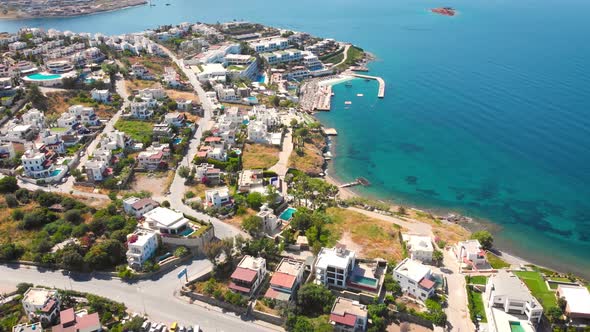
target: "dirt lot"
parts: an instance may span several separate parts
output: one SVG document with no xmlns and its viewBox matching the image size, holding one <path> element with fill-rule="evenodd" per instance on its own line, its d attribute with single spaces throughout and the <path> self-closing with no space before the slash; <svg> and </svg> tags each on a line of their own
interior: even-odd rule
<svg viewBox="0 0 590 332">
<path fill-rule="evenodd" d="M 143 56 L 141 57 L 129 57 L 128 59 L 132 65 L 138 63 L 139 63 L 146 67 L 152 74 L 156 76 L 164 74 L 164 67 L 174 67 L 172 61 L 168 58 L 153 56 Z"/>
<path fill-rule="evenodd" d="M 156 199 L 165 196 L 165 192 L 167 192 L 173 180 L 175 172 L 170 170 L 166 172 L 146 173 L 135 173 L 133 180 L 130 184 L 130 190 L 135 192 L 146 191 L 152 193 L 152 197 Z"/>
<path fill-rule="evenodd" d="M 147 88 L 149 88 L 158 84 L 158 82 L 154 80 L 145 80 L 135 79 L 133 80 L 126 80 L 125 83 L 127 90 L 130 94 L 135 90 L 141 90 Z"/>
<path fill-rule="evenodd" d="M 392 324 L 387 327 L 386 331 L 389 332 L 430 332 L 433 331 L 425 327 L 419 325 L 406 323 L 402 323 L 400 324 Z"/>
<path fill-rule="evenodd" d="M 277 147 L 259 144 L 246 144 L 243 152 L 242 161 L 244 169 L 266 169 L 271 167 L 276 164 L 279 160 L 279 154 L 280 150 Z"/>
<path fill-rule="evenodd" d="M 49 116 L 58 116 L 67 111 L 70 106 L 75 105 L 81 105 L 91 107 L 93 107 L 99 118 L 111 118 L 116 111 L 112 106 L 104 104 L 87 102 L 86 99 L 83 100 L 79 97 L 80 91 L 65 91 L 63 92 L 53 92 L 47 93 L 48 101 L 48 108 L 45 114 Z M 82 91 L 89 99 L 90 95 Z"/>
<path fill-rule="evenodd" d="M 195 93 L 187 91 L 182 91 L 171 89 L 167 89 L 165 90 L 169 98 L 174 99 L 172 100 L 181 99 L 192 100 L 194 105 L 195 104 L 199 102 L 199 98 L 198 97 Z"/>
<path fill-rule="evenodd" d="M 331 232 L 331 240 L 334 242 L 340 242 L 347 245 L 348 247 L 357 249 L 362 257 L 371 258 L 383 258 L 389 260 L 400 261 L 403 257 L 403 252 L 399 238 L 398 229 L 391 224 L 385 221 L 374 219 L 353 211 L 337 208 L 329 208 L 326 213 L 333 219 L 333 223 L 329 224 L 328 228 Z"/>
</svg>

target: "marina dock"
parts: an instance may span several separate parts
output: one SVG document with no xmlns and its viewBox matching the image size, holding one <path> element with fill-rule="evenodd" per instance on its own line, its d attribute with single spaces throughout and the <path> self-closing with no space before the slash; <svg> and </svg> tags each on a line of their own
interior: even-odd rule
<svg viewBox="0 0 590 332">
<path fill-rule="evenodd" d="M 377 80 L 379 84 L 378 98 L 384 98 L 385 90 L 385 82 L 381 77 L 365 75 L 353 73 L 353 74 L 350 75 L 361 78 Z"/>
<path fill-rule="evenodd" d="M 360 177 L 355 180 L 355 181 L 343 184 L 338 187 L 343 188 L 351 187 L 359 185 L 365 186 L 369 186 L 370 184 L 370 182 L 366 179 L 362 177 Z"/>
</svg>

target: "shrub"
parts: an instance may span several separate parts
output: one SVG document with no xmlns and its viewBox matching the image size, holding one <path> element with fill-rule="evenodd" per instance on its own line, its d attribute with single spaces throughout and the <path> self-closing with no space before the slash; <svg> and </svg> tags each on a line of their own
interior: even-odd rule
<svg viewBox="0 0 590 332">
<path fill-rule="evenodd" d="M 10 193 L 14 192 L 19 189 L 16 178 L 11 176 L 7 176 L 0 179 L 0 193 Z"/>
<path fill-rule="evenodd" d="M 7 194 L 4 196 L 7 206 L 11 208 L 17 207 L 19 204 L 19 203 L 15 195 L 13 194 Z"/>
<path fill-rule="evenodd" d="M 14 211 L 13 209 L 11 216 L 14 221 L 18 221 L 22 220 L 24 216 L 24 212 L 23 211 L 19 209 L 15 209 Z"/>
<path fill-rule="evenodd" d="M 187 247 L 183 246 L 179 246 L 174 252 L 174 256 L 179 257 L 183 257 L 189 254 L 190 252 Z"/>
</svg>

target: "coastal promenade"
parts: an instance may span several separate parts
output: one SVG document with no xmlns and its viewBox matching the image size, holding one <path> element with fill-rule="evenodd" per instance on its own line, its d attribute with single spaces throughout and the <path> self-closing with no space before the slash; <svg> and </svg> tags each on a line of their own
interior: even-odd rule
<svg viewBox="0 0 590 332">
<path fill-rule="evenodd" d="M 375 76 L 366 75 L 354 73 L 350 74 L 355 77 L 367 79 L 370 79 L 377 80 L 379 84 L 378 97 L 379 98 L 384 98 L 385 92 L 385 82 L 383 78 Z"/>
</svg>

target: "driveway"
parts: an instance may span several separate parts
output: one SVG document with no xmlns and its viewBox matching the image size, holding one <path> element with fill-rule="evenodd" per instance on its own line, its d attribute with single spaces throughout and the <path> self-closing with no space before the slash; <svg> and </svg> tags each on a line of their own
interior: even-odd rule
<svg viewBox="0 0 590 332">
<path fill-rule="evenodd" d="M 466 283 L 464 275 L 459 273 L 459 266 L 453 253 L 449 250 L 444 250 L 444 261 L 445 269 L 442 270 L 447 280 L 448 288 L 448 306 L 446 309 L 447 319 L 452 331 L 462 332 L 475 331 L 475 327 L 470 317 L 468 309 L 468 304 L 466 292 Z"/>
</svg>

